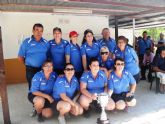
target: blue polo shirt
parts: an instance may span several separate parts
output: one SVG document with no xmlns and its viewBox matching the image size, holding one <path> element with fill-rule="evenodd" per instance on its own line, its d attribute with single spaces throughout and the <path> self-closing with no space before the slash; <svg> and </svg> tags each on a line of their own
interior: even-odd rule
<svg viewBox="0 0 165 124">
<path fill-rule="evenodd" d="M 76 45 L 75 45 L 72 43 L 71 43 L 67 45 L 65 50 L 65 54 L 70 56 L 70 61 L 73 65 L 75 69 L 76 72 L 81 72 L 83 70 L 82 65 L 82 60 L 81 55 L 80 48 L 78 44 Z"/>
<path fill-rule="evenodd" d="M 86 87 L 89 92 L 93 94 L 96 93 L 98 94 L 104 92 L 105 87 L 107 84 L 107 78 L 104 72 L 100 70 L 99 70 L 98 74 L 95 80 L 91 72 L 91 71 L 86 72 L 85 71 L 81 77 L 80 82 L 82 83 L 86 83 L 87 85 L 87 87 Z"/>
<path fill-rule="evenodd" d="M 152 44 L 151 40 L 147 39 L 147 40 L 142 39 L 138 41 L 139 53 L 140 55 L 144 55 L 145 53 L 146 48 L 151 48 Z"/>
<path fill-rule="evenodd" d="M 104 46 L 107 46 L 110 52 L 113 53 L 114 50 L 116 46 L 116 41 L 114 39 L 110 38 L 109 39 L 107 42 L 106 40 L 102 38 L 102 39 L 99 40 L 99 42 L 100 48 Z"/>
<path fill-rule="evenodd" d="M 160 56 L 158 56 L 155 60 L 154 58 L 153 66 L 156 67 L 157 67 L 162 70 L 165 71 L 165 58 L 163 58 Z"/>
<path fill-rule="evenodd" d="M 107 61 L 103 62 L 102 58 L 100 57 L 98 58 L 99 62 L 99 66 L 102 67 L 106 68 L 108 70 L 112 69 L 114 65 L 114 60 L 109 57 L 108 57 Z"/>
<path fill-rule="evenodd" d="M 129 87 L 130 89 L 130 84 L 135 84 L 136 82 L 133 76 L 132 75 L 132 74 L 125 70 L 123 70 L 122 75 L 122 77 L 121 78 L 116 75 L 114 71 L 111 73 L 110 78 L 108 81 L 108 89 L 113 91 L 114 94 L 120 94 L 124 92 L 128 92 L 130 90 Z"/>
<path fill-rule="evenodd" d="M 40 41 L 36 41 L 34 37 L 32 35 L 32 37 L 25 39 L 21 45 L 19 51 L 18 56 L 26 58 L 25 59 L 25 65 L 31 66 L 34 67 L 41 67 L 44 62 L 46 61 L 49 48 L 49 44 L 45 39 L 41 38 Z"/>
<path fill-rule="evenodd" d="M 61 100 L 60 95 L 61 94 L 65 93 L 66 95 L 67 96 L 72 99 L 76 96 L 75 95 L 76 91 L 79 91 L 80 90 L 79 83 L 76 77 L 74 76 L 72 77 L 71 82 L 68 82 L 66 77 L 64 76 L 62 77 L 58 77 L 54 85 L 53 92 L 53 98 L 57 101 Z"/>
<path fill-rule="evenodd" d="M 50 47 L 50 51 L 49 49 L 50 53 L 50 58 L 52 59 L 53 63 L 54 69 L 64 69 L 65 61 L 66 63 L 65 58 L 65 49 L 69 42 L 63 39 L 62 38 L 60 44 L 57 44 L 54 39 L 49 41 Z"/>
<path fill-rule="evenodd" d="M 121 51 L 117 46 L 114 52 L 115 57 L 118 58 L 123 58 L 125 62 L 125 69 L 129 71 L 132 75 L 134 75 L 138 74 L 140 70 L 139 67 L 138 62 L 137 64 L 138 58 L 138 57 L 134 49 L 128 46 L 126 46 L 124 51 Z"/>
<path fill-rule="evenodd" d="M 53 89 L 54 83 L 57 77 L 57 74 L 54 72 L 51 73 L 49 78 L 48 80 L 46 79 L 43 71 L 39 71 L 41 72 L 37 72 L 34 76 L 32 80 L 32 85 L 30 91 L 31 93 L 39 91 L 43 93 L 51 95 L 53 91 Z"/>
<path fill-rule="evenodd" d="M 97 58 L 99 57 L 99 53 L 100 49 L 99 44 L 97 42 L 93 42 L 92 45 L 93 46 L 89 46 L 87 42 L 85 42 L 81 47 L 81 56 L 85 55 L 87 59 L 87 67 L 89 64 L 90 59 L 94 57 Z"/>
</svg>

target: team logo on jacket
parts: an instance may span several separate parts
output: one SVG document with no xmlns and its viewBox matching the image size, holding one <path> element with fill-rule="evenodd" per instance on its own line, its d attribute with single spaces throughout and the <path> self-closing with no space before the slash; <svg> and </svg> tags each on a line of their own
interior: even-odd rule
<svg viewBox="0 0 165 124">
<path fill-rule="evenodd" d="M 46 85 L 46 83 L 47 82 L 43 81 L 42 80 L 41 85 Z"/>
<path fill-rule="evenodd" d="M 35 46 L 37 44 L 31 44 L 31 46 Z"/>
<path fill-rule="evenodd" d="M 94 82 L 93 79 L 89 78 L 88 82 Z"/>
</svg>

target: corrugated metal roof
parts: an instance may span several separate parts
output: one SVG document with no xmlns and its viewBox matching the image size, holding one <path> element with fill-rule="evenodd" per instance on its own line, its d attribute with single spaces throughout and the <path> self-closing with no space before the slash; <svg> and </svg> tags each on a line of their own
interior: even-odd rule
<svg viewBox="0 0 165 124">
<path fill-rule="evenodd" d="M 135 18 L 137 28 L 138 26 L 149 25 L 157 25 L 161 24 L 161 25 L 165 24 L 165 0 L 114 0 L 0 0 L 0 11 L 24 12 L 43 12 L 54 13 L 53 9 L 55 8 L 62 9 L 74 9 L 79 12 L 79 9 L 87 10 L 91 10 L 92 14 L 99 15 L 106 15 L 110 17 L 109 21 L 111 27 L 114 27 L 114 17 L 118 16 L 118 23 L 119 27 L 124 28 L 131 28 L 132 26 L 132 19 Z"/>
</svg>

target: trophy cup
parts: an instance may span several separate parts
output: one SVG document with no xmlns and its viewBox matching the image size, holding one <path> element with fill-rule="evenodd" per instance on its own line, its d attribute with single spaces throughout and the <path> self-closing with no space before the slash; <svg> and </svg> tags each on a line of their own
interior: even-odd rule
<svg viewBox="0 0 165 124">
<path fill-rule="evenodd" d="M 110 122 L 108 118 L 107 117 L 105 110 L 105 108 L 108 102 L 109 98 L 108 94 L 106 93 L 102 93 L 97 95 L 97 100 L 101 107 L 102 111 L 100 117 L 101 118 L 97 118 L 97 124 L 110 124 Z"/>
</svg>

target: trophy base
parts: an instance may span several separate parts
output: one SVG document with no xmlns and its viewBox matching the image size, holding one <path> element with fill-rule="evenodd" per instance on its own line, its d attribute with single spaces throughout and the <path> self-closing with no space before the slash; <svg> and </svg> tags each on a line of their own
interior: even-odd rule
<svg viewBox="0 0 165 124">
<path fill-rule="evenodd" d="M 105 120 L 100 120 L 100 118 L 97 118 L 97 124 L 110 124 L 110 123 L 109 119 Z"/>
</svg>

